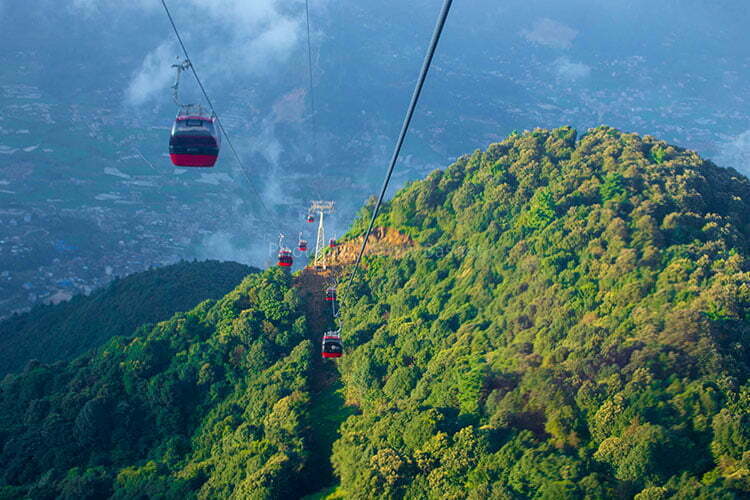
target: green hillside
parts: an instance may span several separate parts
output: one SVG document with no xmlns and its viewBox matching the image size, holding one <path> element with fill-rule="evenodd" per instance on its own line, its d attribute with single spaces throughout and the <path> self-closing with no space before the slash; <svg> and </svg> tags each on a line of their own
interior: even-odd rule
<svg viewBox="0 0 750 500">
<path fill-rule="evenodd" d="M 189 310 L 203 300 L 220 298 L 237 286 L 246 275 L 254 271 L 251 267 L 231 262 L 205 261 L 201 262 L 183 262 L 131 275 L 114 281 L 107 286 L 86 296 L 80 295 L 58 305 L 40 305 L 26 313 L 15 315 L 0 323 L 0 375 L 22 369 L 27 361 L 34 359 L 45 362 L 71 359 L 117 335 L 131 335 L 139 325 L 168 319 L 176 312 Z"/>
<path fill-rule="evenodd" d="M 412 235 L 426 247 L 397 262 L 379 258 L 369 262 L 365 281 L 343 306 L 349 352 L 340 367 L 349 400 L 360 405 L 363 414 L 346 420 L 332 458 L 347 497 L 476 498 L 728 498 L 750 495 L 750 386 L 748 382 L 750 334 L 750 182 L 735 171 L 719 168 L 691 153 L 656 140 L 601 127 L 577 140 L 574 129 L 540 130 L 512 136 L 414 184 L 399 193 L 381 220 Z"/>
<path fill-rule="evenodd" d="M 305 388 L 313 349 L 309 341 L 304 341 L 305 319 L 299 315 L 297 298 L 288 288 L 289 276 L 276 270 L 248 276 L 239 287 L 218 302 L 205 301 L 190 312 L 176 314 L 171 320 L 138 331 L 136 337 L 118 337 L 71 363 L 48 366 L 32 363 L 22 374 L 6 376 L 2 383 L 0 436 L 3 452 L 0 462 L 5 487 L 0 487 L 0 498 L 183 498 L 191 498 L 199 489 L 202 498 L 249 498 L 252 492 L 279 495 L 292 489 L 307 455 L 301 430 L 307 428 L 305 410 L 310 400 Z"/>
<path fill-rule="evenodd" d="M 134 338 L 117 337 L 70 363 L 34 364 L 0 382 L 0 498 L 296 498 L 309 493 L 314 498 L 596 499 L 747 498 L 750 494 L 750 273 L 750 182 L 735 171 L 719 168 L 694 154 L 656 140 L 601 127 L 577 139 L 574 129 L 540 130 L 513 136 L 401 190 L 380 216 L 379 224 L 409 234 L 417 244 L 400 257 L 370 256 L 354 289 L 340 288 L 346 353 L 337 365 L 339 382 L 329 377 L 332 364 L 319 362 L 318 343 L 324 324 L 302 312 L 320 310 L 303 301 L 315 294 L 294 288 L 305 282 L 276 268 L 247 277 L 231 294 L 139 331 Z M 344 241 L 361 234 L 370 210 L 366 206 Z"/>
</svg>

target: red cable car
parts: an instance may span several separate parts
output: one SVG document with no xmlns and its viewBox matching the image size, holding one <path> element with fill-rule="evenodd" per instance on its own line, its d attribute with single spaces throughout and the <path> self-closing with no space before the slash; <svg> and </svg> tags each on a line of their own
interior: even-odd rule
<svg viewBox="0 0 750 500">
<path fill-rule="evenodd" d="M 169 144 L 170 159 L 175 166 L 182 167 L 213 167 L 217 160 L 220 147 L 220 136 L 215 125 L 216 117 L 209 117 L 202 114 L 181 114 L 176 117 L 171 133 Z"/>
<path fill-rule="evenodd" d="M 292 267 L 293 263 L 292 251 L 287 248 L 283 248 L 279 251 L 278 258 L 278 266 L 283 267 Z"/>
<path fill-rule="evenodd" d="M 332 248 L 336 248 L 338 245 L 337 241 L 335 239 L 331 239 L 329 242 L 329 247 Z"/>
<path fill-rule="evenodd" d="M 308 215 L 306 219 L 308 223 L 313 223 L 315 220 L 314 216 L 312 215 Z"/>
<path fill-rule="evenodd" d="M 299 240 L 298 246 L 298 250 L 301 252 L 306 252 L 308 248 L 308 245 L 306 240 Z"/>
<path fill-rule="evenodd" d="M 327 288 L 325 292 L 325 301 L 329 302 L 333 302 L 337 300 L 336 289 L 334 288 Z"/>
<path fill-rule="evenodd" d="M 329 331 L 324 334 L 322 344 L 322 358 L 340 358 L 343 353 L 343 343 L 339 332 L 335 331 Z"/>
</svg>

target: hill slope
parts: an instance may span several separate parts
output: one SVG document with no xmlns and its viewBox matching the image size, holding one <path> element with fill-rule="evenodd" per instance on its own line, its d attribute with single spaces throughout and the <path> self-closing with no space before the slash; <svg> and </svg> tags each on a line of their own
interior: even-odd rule
<svg viewBox="0 0 750 500">
<path fill-rule="evenodd" d="M 236 289 L 217 302 L 205 301 L 190 312 L 176 314 L 172 319 L 138 331 L 134 338 L 115 337 L 96 350 L 69 363 L 50 366 L 31 363 L 22 374 L 6 376 L 0 385 L 0 471 L 0 498 L 183 498 L 274 497 L 289 494 L 305 482 L 299 473 L 306 462 L 305 431 L 309 425 L 307 418 L 309 362 L 314 354 L 310 341 L 305 339 L 305 320 L 297 311 L 299 305 L 287 274 L 275 268 L 267 273 L 249 275 Z"/>
<path fill-rule="evenodd" d="M 340 365 L 348 400 L 360 406 L 362 414 L 348 419 L 334 448 L 334 464 L 347 498 L 388 497 L 473 498 L 629 498 L 641 492 L 639 498 L 730 498 L 750 493 L 750 388 L 748 384 L 750 329 L 750 182 L 735 171 L 718 168 L 693 154 L 656 140 L 601 127 L 577 140 L 574 129 L 540 130 L 513 136 L 403 189 L 380 218 L 380 223 L 411 235 L 423 246 L 399 260 L 373 258 L 355 295 L 344 295 L 344 330 L 349 352 Z"/>
<path fill-rule="evenodd" d="M 28 360 L 35 359 L 46 362 L 71 359 L 117 335 L 131 335 L 138 326 L 167 319 L 176 312 L 189 310 L 203 300 L 220 298 L 233 289 L 253 268 L 233 262 L 204 261 L 190 263 L 184 262 L 139 273 L 114 281 L 107 286 L 86 296 L 76 296 L 71 301 L 54 305 L 38 306 L 28 312 L 10 317 L 0 323 L 0 375 L 21 369 Z"/>
<path fill-rule="evenodd" d="M 337 365 L 347 409 L 342 409 L 327 364 L 313 362 L 326 316 L 314 293 L 345 270 L 368 215 L 365 207 L 328 272 L 304 271 L 295 279 L 277 268 L 249 277 L 226 297 L 137 332 L 136 338 L 116 338 L 73 362 L 49 366 L 34 364 L 0 383 L 0 498 L 294 498 L 322 487 L 321 452 L 332 445 L 332 465 L 340 484 L 336 494 L 348 498 L 586 498 L 590 499 L 743 498 L 750 494 L 750 366 L 749 181 L 732 170 L 721 169 L 691 153 L 652 139 L 601 127 L 580 138 L 569 128 L 515 135 L 401 190 L 381 215 L 375 253 L 367 256 L 362 279 L 351 289 L 340 288 L 346 354 Z"/>
</svg>

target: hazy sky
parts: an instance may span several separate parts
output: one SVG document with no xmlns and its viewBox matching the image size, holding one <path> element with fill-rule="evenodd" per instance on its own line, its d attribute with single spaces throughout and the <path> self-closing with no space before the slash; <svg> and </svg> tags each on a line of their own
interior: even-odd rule
<svg viewBox="0 0 750 500">
<path fill-rule="evenodd" d="M 397 171 L 394 185 L 423 176 L 428 169 L 447 165 L 455 156 L 485 147 L 515 129 L 572 125 L 582 129 L 604 123 L 629 131 L 656 135 L 750 174 L 750 156 L 750 11 L 747 0 L 465 0 L 455 2 Z M 332 171 L 353 186 L 337 200 L 351 209 L 378 188 L 442 0 L 311 0 L 315 89 L 318 99 L 317 144 L 311 140 L 303 0 L 167 0 L 196 66 L 245 161 L 251 164 L 253 188 L 263 192 L 269 204 L 281 204 L 305 192 L 326 190 Z M 171 66 L 181 52 L 158 0 L 0 0 L 0 60 L 15 65 L 18 82 L 38 88 L 46 101 L 79 107 L 94 115 L 98 106 L 139 121 L 145 130 L 169 126 L 175 110 L 169 90 L 175 74 Z M 237 201 L 237 186 L 247 186 L 237 174 L 237 183 L 227 183 L 227 212 Z M 195 83 L 187 74 L 182 87 L 186 100 L 200 99 Z M 153 162 L 163 161 L 164 138 L 154 134 Z M 247 233 L 247 214 L 237 210 L 236 219 L 226 223 Z M 216 255 L 229 238 L 220 234 L 205 244 Z M 236 164 L 226 155 L 222 158 L 223 173 L 238 174 Z M 310 167 L 313 152 L 323 166 Z"/>
<path fill-rule="evenodd" d="M 657 134 L 736 164 L 746 143 L 749 92 L 745 83 L 750 76 L 750 11 L 745 0 L 567 0 L 469 0 L 455 3 L 424 96 L 423 108 L 427 114 L 441 108 L 442 116 L 492 112 L 492 116 L 475 118 L 499 121 L 498 134 L 530 126 L 556 126 L 572 119 L 567 112 L 556 118 L 553 107 L 566 111 L 578 109 L 573 126 L 597 126 L 600 120 L 631 131 Z M 0 36 L 2 45 L 51 55 L 58 46 L 63 50 L 44 64 L 50 85 L 66 80 L 77 86 L 101 82 L 104 75 L 122 91 L 122 105 L 143 109 L 172 109 L 168 89 L 175 75 L 171 65 L 181 53 L 158 0 L 63 0 L 32 0 L 33 8 L 0 0 L 0 17 L 8 26 Z M 218 103 L 231 105 L 231 95 L 242 93 L 242 101 L 251 103 L 257 132 L 247 146 L 273 164 L 286 144 L 277 135 L 274 105 L 296 86 L 304 88 L 306 77 L 304 2 L 268 0 L 169 0 L 170 5 L 196 65 Z M 311 0 L 316 83 L 323 109 L 331 108 L 379 128 L 395 129 L 377 140 L 387 143 L 395 133 L 442 0 L 396 1 Z M 461 143 L 460 131 L 452 130 L 449 138 L 456 143 L 452 154 L 487 146 L 470 135 Z M 632 102 L 632 115 L 607 105 L 608 95 L 618 96 L 618 87 Z M 499 117 L 497 107 L 466 104 L 467 95 L 488 102 L 503 102 L 509 115 Z M 104 70 L 95 80 L 79 69 L 78 59 L 94 62 Z M 710 138 L 679 132 L 694 125 L 693 120 L 703 120 L 702 127 L 713 132 Z M 199 97 L 194 82 L 188 76 L 182 88 L 186 96 Z M 426 122 L 418 115 L 416 126 Z M 523 110 L 517 118 L 513 109 Z"/>
<path fill-rule="evenodd" d="M 275 63 L 284 63 L 300 41 L 301 27 L 299 16 L 282 13 L 280 1 L 272 0 L 224 0 L 220 1 L 189 0 L 174 3 L 173 14 L 187 44 L 196 49 L 190 55 L 206 77 L 216 77 L 218 73 L 231 74 L 262 74 L 273 70 Z M 171 32 L 164 32 L 164 41 L 145 56 L 142 65 L 134 74 L 127 90 L 128 101 L 132 104 L 142 104 L 153 98 L 163 98 L 165 88 L 171 84 L 174 76 L 174 70 L 170 67 L 180 50 Z M 88 9 L 93 0 L 73 0 Z M 194 20 L 200 20 L 201 30 L 196 29 Z M 156 1 L 151 1 L 145 11 L 152 9 Z"/>
</svg>

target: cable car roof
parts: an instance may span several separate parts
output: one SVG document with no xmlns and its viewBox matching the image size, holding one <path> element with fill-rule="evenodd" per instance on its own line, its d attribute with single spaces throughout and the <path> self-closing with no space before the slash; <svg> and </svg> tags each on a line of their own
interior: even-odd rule
<svg viewBox="0 0 750 500">
<path fill-rule="evenodd" d="M 176 117 L 176 121 L 196 120 L 211 121 L 211 122 L 215 121 L 215 117 L 196 115 L 181 115 Z"/>
</svg>

